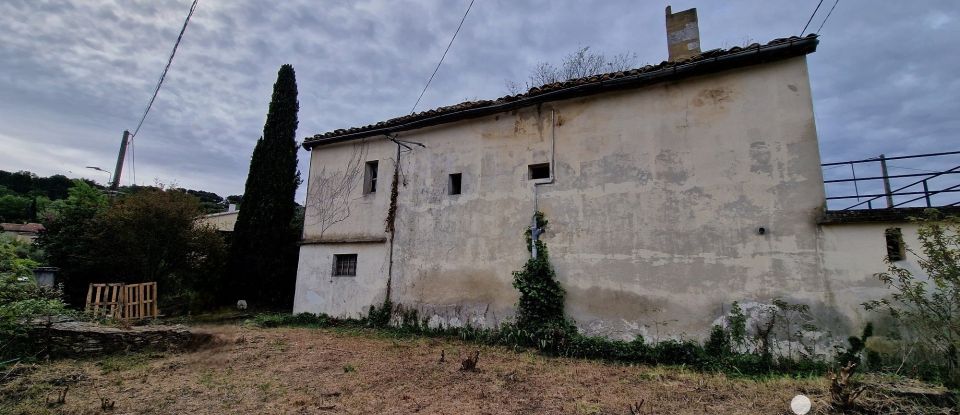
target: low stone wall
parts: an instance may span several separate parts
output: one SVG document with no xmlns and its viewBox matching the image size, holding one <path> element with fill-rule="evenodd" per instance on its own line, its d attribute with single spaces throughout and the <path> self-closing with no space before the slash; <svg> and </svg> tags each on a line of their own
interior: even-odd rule
<svg viewBox="0 0 960 415">
<path fill-rule="evenodd" d="M 170 326 L 139 326 L 128 328 L 113 327 L 87 322 L 68 321 L 70 322 L 56 322 L 37 326 L 31 336 L 40 350 L 45 350 L 51 357 L 83 357 L 130 351 L 151 350 L 185 350 L 195 348 L 211 342 L 213 338 L 212 334 L 192 332 L 183 325 Z"/>
</svg>

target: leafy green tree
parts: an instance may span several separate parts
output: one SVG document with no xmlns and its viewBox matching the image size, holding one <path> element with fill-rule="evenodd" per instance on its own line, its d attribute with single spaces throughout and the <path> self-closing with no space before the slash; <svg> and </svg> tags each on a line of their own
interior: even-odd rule
<svg viewBox="0 0 960 415">
<path fill-rule="evenodd" d="M 26 195 L 34 188 L 34 184 L 37 179 L 37 176 L 31 172 L 25 171 L 12 172 L 0 171 L 0 185 L 4 186 L 16 193 L 22 195 Z"/>
<path fill-rule="evenodd" d="M 46 229 L 37 240 L 46 253 L 50 264 L 62 268 L 58 276 L 64 281 L 67 300 L 75 306 L 82 307 L 85 299 L 86 290 L 91 278 L 97 273 L 97 259 L 94 252 L 97 241 L 93 238 L 91 231 L 95 218 L 107 208 L 107 200 L 100 190 L 94 188 L 84 181 L 75 179 L 73 187 L 69 189 L 67 199 L 54 202 L 43 214 L 43 222 Z"/>
<path fill-rule="evenodd" d="M 0 197 L 0 222 L 13 222 L 17 223 L 27 221 L 30 219 L 30 215 L 31 199 L 14 195 L 5 195 Z"/>
<path fill-rule="evenodd" d="M 53 202 L 45 212 L 47 230 L 39 239 L 39 245 L 46 250 L 50 264 L 61 268 L 60 274 L 71 304 L 77 308 L 84 304 L 88 284 L 95 282 L 158 282 L 161 304 L 167 314 L 206 308 L 216 303 L 223 292 L 222 278 L 228 252 L 222 236 L 212 228 L 197 224 L 196 218 L 201 215 L 197 198 L 181 190 L 142 187 L 130 194 L 121 195 L 108 204 L 101 192 L 78 180 L 66 200 Z"/>
<path fill-rule="evenodd" d="M 298 123 L 297 114 L 299 109 L 295 73 L 292 65 L 283 65 L 279 71 L 262 136 L 257 142 L 253 153 L 243 196 L 243 207 L 239 213 L 232 237 L 230 260 L 231 276 L 236 280 L 234 294 L 257 305 L 284 307 L 291 305 L 295 282 L 297 249 L 296 244 L 296 235 L 291 226 L 295 209 L 295 193 L 300 181 L 297 165 L 297 144 L 295 136 Z"/>
<path fill-rule="evenodd" d="M 222 289 L 220 285 L 226 258 L 226 247 L 222 238 L 214 228 L 197 224 L 195 219 L 201 215 L 200 203 L 197 198 L 177 189 L 146 189 L 118 199 L 94 219 L 88 233 L 96 259 L 96 268 L 100 279 L 107 281 L 131 283 L 156 282 L 163 294 L 160 298 L 162 306 L 175 312 L 204 308 L 214 303 Z"/>
<path fill-rule="evenodd" d="M 31 319 L 47 315 L 61 314 L 66 312 L 66 306 L 61 300 L 57 291 L 38 287 L 33 277 L 32 270 L 39 264 L 24 254 L 30 250 L 27 244 L 12 238 L 0 237 L 0 360 L 12 357 L 22 357 L 24 348 L 28 346 L 26 337 Z"/>
</svg>

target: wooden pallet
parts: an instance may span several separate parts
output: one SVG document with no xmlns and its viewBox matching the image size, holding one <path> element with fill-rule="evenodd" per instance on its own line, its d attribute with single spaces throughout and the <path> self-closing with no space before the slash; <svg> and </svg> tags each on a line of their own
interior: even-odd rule
<svg viewBox="0 0 960 415">
<path fill-rule="evenodd" d="M 85 310 L 94 315 L 126 320 L 159 317 L 157 282 L 152 282 L 133 284 L 111 283 L 103 283 L 99 284 L 93 283 L 89 284 Z"/>
</svg>

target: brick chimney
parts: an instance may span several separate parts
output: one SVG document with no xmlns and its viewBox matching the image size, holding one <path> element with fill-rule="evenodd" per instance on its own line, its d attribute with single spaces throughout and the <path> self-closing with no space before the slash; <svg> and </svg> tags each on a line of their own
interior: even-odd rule
<svg viewBox="0 0 960 415">
<path fill-rule="evenodd" d="M 695 8 L 675 13 L 672 13 L 671 6 L 666 6 L 666 26 L 668 45 L 669 60 L 674 61 L 701 54 L 697 12 Z"/>
</svg>

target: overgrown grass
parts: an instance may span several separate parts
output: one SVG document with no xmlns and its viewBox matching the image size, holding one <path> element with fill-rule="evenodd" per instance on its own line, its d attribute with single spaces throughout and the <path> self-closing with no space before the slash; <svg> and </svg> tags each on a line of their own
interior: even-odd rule
<svg viewBox="0 0 960 415">
<path fill-rule="evenodd" d="M 689 340 L 682 341 L 670 340 L 653 344 L 647 343 L 640 337 L 632 341 L 611 340 L 603 337 L 587 336 L 574 332 L 559 333 L 554 342 L 547 344 L 535 340 L 532 334 L 524 331 L 511 324 L 505 324 L 495 329 L 486 329 L 469 326 L 459 327 L 430 327 L 421 322 L 393 325 L 378 325 L 379 321 L 367 318 L 359 319 L 340 319 L 321 314 L 302 313 L 298 314 L 258 314 L 249 322 L 263 328 L 295 327 L 333 329 L 342 332 L 362 332 L 390 338 L 429 337 L 454 338 L 478 344 L 507 346 L 519 350 L 536 350 L 546 355 L 607 361 L 612 362 L 675 366 L 688 368 L 699 371 L 720 372 L 737 377 L 763 378 L 770 376 L 811 377 L 823 375 L 830 366 L 826 361 L 810 359 L 792 359 L 748 353 L 710 353 L 703 344 Z"/>
</svg>

